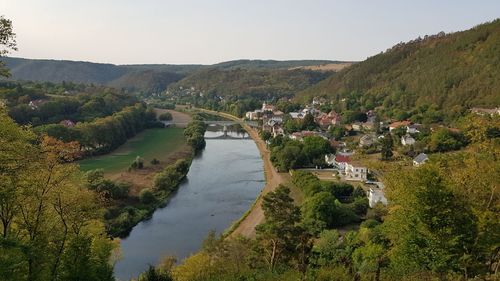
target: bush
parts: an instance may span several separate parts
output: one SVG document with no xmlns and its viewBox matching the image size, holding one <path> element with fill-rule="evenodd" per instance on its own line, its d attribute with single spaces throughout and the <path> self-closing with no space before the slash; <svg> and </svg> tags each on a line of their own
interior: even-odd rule
<svg viewBox="0 0 500 281">
<path fill-rule="evenodd" d="M 141 203 L 146 204 L 151 204 L 156 202 L 156 198 L 152 191 L 151 191 L 148 189 L 143 189 L 140 194 L 140 196 L 139 198 Z"/>
<path fill-rule="evenodd" d="M 369 203 L 367 198 L 365 197 L 359 197 L 350 205 L 354 213 L 359 216 L 365 216 L 369 207 Z"/>
<path fill-rule="evenodd" d="M 163 121 L 167 121 L 172 120 L 172 114 L 170 112 L 166 112 L 161 114 L 160 114 L 158 118 L 159 120 Z"/>
<path fill-rule="evenodd" d="M 153 158 L 150 163 L 153 165 L 158 165 L 160 162 L 158 159 L 154 158 Z"/>
<path fill-rule="evenodd" d="M 144 160 L 139 156 L 137 156 L 135 160 L 132 163 L 129 168 L 129 170 L 142 169 L 144 168 Z"/>
</svg>

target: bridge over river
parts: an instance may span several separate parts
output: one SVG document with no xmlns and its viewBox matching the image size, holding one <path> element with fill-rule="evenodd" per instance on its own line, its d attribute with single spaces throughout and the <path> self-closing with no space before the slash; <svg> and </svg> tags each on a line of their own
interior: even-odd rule
<svg viewBox="0 0 500 281">
<path fill-rule="evenodd" d="M 219 120 L 201 120 L 205 123 L 209 125 L 214 125 L 225 126 L 236 125 L 236 124 L 240 125 L 244 124 L 248 125 L 252 127 L 259 127 L 259 126 L 258 122 L 254 121 L 245 121 Z M 165 125 L 166 126 L 170 126 L 174 125 L 178 127 L 183 127 L 187 126 L 188 123 L 184 122 L 166 121 L 162 121 Z"/>
</svg>

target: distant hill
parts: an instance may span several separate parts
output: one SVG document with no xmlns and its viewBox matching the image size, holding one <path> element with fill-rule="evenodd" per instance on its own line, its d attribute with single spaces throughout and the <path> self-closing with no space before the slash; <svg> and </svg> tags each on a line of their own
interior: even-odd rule
<svg viewBox="0 0 500 281">
<path fill-rule="evenodd" d="M 10 70 L 12 75 L 11 79 L 19 80 L 59 82 L 65 81 L 78 83 L 97 84 L 148 92 L 153 91 L 162 91 L 171 83 L 179 80 L 183 78 L 191 72 L 201 67 L 201 65 L 120 65 L 60 60 L 42 60 L 5 57 L 1 59 Z"/>
<path fill-rule="evenodd" d="M 284 61 L 270 60 L 236 60 L 232 61 L 224 62 L 212 65 L 211 66 L 219 69 L 230 70 L 238 69 L 257 70 L 269 70 L 284 69 L 314 66 L 329 64 L 341 64 L 346 63 L 341 61 L 319 60 L 288 60 Z"/>
<path fill-rule="evenodd" d="M 284 95 L 292 96 L 296 93 L 322 80 L 332 74 L 322 72 L 298 69 L 294 70 L 282 69 L 260 69 L 234 68 L 230 67 L 227 70 L 216 67 L 200 70 L 169 86 L 169 92 L 175 92 L 184 89 L 194 88 L 196 92 L 202 92 L 206 94 L 213 94 L 223 97 L 239 97 L 243 96 L 264 97 L 270 98 L 275 96 Z"/>
<path fill-rule="evenodd" d="M 469 30 L 446 35 L 443 33 L 414 40 L 407 43 L 400 43 L 383 53 L 376 55 L 339 72 L 298 94 L 297 98 L 301 100 L 309 100 L 316 95 L 330 98 L 338 106 L 367 109 L 378 107 L 390 115 L 401 118 L 415 114 L 415 108 L 421 107 L 421 111 L 427 108 L 440 112 L 445 116 L 457 116 L 463 113 L 465 109 L 476 106 L 483 107 L 493 107 L 500 106 L 500 19 L 495 21 L 477 26 Z"/>
<path fill-rule="evenodd" d="M 125 88 L 133 91 L 156 92 L 164 90 L 172 83 L 178 81 L 199 70 L 215 69 L 224 70 L 235 70 L 239 69 L 261 71 L 316 66 L 321 65 L 343 63 L 326 60 L 302 60 L 286 61 L 264 60 L 238 60 L 225 62 L 213 65 L 178 65 L 156 64 L 132 65 L 118 65 L 75 61 L 59 60 L 27 59 L 21 58 L 4 57 L 0 58 L 10 70 L 13 80 L 45 81 L 54 82 L 70 81 L 77 83 L 98 84 L 121 88 Z M 195 79 L 201 75 L 197 73 L 191 80 Z"/>
</svg>

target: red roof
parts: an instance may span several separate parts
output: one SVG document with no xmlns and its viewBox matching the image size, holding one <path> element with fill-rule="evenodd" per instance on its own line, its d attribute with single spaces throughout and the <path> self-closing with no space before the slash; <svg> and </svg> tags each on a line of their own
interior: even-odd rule
<svg viewBox="0 0 500 281">
<path fill-rule="evenodd" d="M 397 121 L 399 122 L 394 122 L 390 124 L 390 127 L 395 128 L 401 127 L 403 126 L 407 126 L 411 124 L 411 122 L 409 121 Z"/>
<path fill-rule="evenodd" d="M 351 160 L 349 156 L 340 155 L 336 155 L 335 160 L 335 161 L 340 163 L 341 162 L 347 163 L 352 161 Z"/>
</svg>

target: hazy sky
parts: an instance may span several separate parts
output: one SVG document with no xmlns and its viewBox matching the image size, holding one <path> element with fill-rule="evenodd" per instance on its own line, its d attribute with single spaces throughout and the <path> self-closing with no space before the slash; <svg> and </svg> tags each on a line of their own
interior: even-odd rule
<svg viewBox="0 0 500 281">
<path fill-rule="evenodd" d="M 13 21 L 18 43 L 19 51 L 10 55 L 18 57 L 63 59 L 124 64 L 147 63 L 200 63 L 207 64 L 236 59 L 309 59 L 362 60 L 383 50 L 401 41 L 407 41 L 426 34 L 464 30 L 480 23 L 500 17 L 500 0 L 420 0 L 416 1 L 392 0 L 339 1 L 314 0 L 106 0 L 0 0 L 0 13 Z"/>
</svg>

